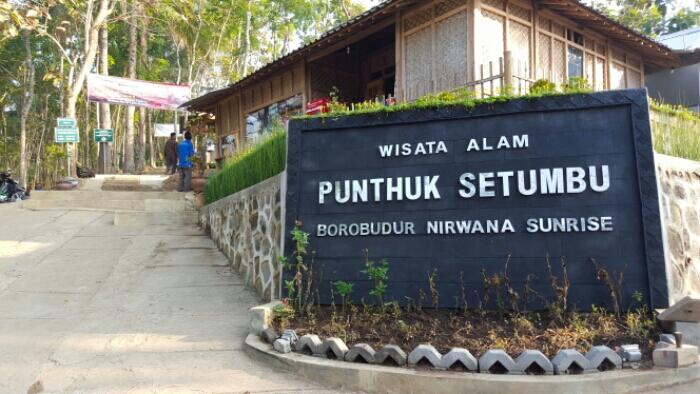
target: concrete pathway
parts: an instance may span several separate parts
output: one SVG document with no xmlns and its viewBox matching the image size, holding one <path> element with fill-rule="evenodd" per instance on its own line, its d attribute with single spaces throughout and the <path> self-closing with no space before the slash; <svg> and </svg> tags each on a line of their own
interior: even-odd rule
<svg viewBox="0 0 700 394">
<path fill-rule="evenodd" d="M 1 204 L 0 210 L 0 393 L 46 392 L 51 393 L 124 392 L 213 393 L 217 392 L 330 393 L 317 385 L 254 363 L 243 351 L 243 339 L 247 330 L 246 309 L 258 302 L 229 268 L 226 259 L 197 227 L 116 227 L 112 225 L 112 214 L 92 211 L 27 211 L 14 204 Z"/>
</svg>

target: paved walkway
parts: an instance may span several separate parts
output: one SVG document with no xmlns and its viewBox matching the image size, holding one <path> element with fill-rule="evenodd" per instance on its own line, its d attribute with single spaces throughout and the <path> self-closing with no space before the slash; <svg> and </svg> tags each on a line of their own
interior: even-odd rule
<svg viewBox="0 0 700 394">
<path fill-rule="evenodd" d="M 246 309 L 258 302 L 229 269 L 225 258 L 199 229 L 158 226 L 147 228 L 114 227 L 111 213 L 80 211 L 28 211 L 20 209 L 18 204 L 1 204 L 0 210 L 0 393 L 47 392 L 51 393 L 96 392 L 102 393 L 181 392 L 213 393 L 217 392 L 330 393 L 316 385 L 254 363 L 243 351 L 243 339 L 247 329 Z"/>
</svg>

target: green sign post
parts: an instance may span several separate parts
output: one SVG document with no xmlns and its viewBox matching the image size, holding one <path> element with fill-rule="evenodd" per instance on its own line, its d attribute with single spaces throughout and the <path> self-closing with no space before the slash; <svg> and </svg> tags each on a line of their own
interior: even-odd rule
<svg viewBox="0 0 700 394">
<path fill-rule="evenodd" d="M 79 133 L 79 129 L 76 127 L 55 127 L 55 143 L 76 143 L 80 142 Z"/>
<path fill-rule="evenodd" d="M 97 142 L 113 142 L 113 138 L 114 134 L 113 129 L 94 129 L 93 132 L 94 141 Z"/>
<path fill-rule="evenodd" d="M 77 121 L 73 118 L 57 118 L 57 127 L 60 128 L 75 128 L 77 125 Z"/>
</svg>

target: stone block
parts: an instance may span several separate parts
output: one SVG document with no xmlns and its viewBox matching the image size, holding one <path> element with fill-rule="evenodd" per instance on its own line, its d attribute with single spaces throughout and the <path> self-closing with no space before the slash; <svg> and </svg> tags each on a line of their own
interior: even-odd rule
<svg viewBox="0 0 700 394">
<path fill-rule="evenodd" d="M 514 372 L 517 370 L 515 362 L 504 350 L 498 349 L 490 349 L 479 358 L 479 373 L 500 374 L 506 374 Z"/>
<path fill-rule="evenodd" d="M 688 296 L 686 296 L 667 309 L 663 311 L 657 316 L 658 320 L 664 321 L 685 322 L 689 322 L 700 323 L 700 298 Z"/>
<path fill-rule="evenodd" d="M 269 327 L 263 331 L 260 336 L 265 342 L 272 344 L 279 336 L 275 329 Z"/>
<path fill-rule="evenodd" d="M 292 344 L 296 343 L 299 339 L 295 331 L 296 330 L 289 329 L 285 329 L 282 334 L 281 337 L 288 339 Z"/>
<path fill-rule="evenodd" d="M 345 356 L 345 361 L 352 362 L 357 362 L 371 364 L 375 363 L 375 350 L 369 345 L 365 343 L 360 343 L 352 346 L 348 351 Z"/>
<path fill-rule="evenodd" d="M 442 357 L 442 369 L 452 369 L 460 365 L 463 368 L 469 371 L 478 371 L 478 362 L 476 358 L 467 350 L 463 348 L 453 348 Z"/>
<path fill-rule="evenodd" d="M 427 361 L 433 368 L 441 369 L 443 368 L 442 361 L 442 356 L 440 352 L 435 349 L 432 345 L 428 344 L 419 344 L 408 356 L 407 361 L 410 366 L 416 366 L 423 360 Z"/>
<path fill-rule="evenodd" d="M 318 350 L 320 356 L 331 359 L 344 360 L 347 353 L 349 349 L 344 342 L 340 338 L 332 337 L 331 338 L 327 338 L 323 341 Z"/>
<path fill-rule="evenodd" d="M 294 344 L 294 348 L 296 352 L 305 354 L 310 355 L 319 354 L 319 350 L 321 346 L 322 342 L 318 336 L 314 334 L 305 334 Z"/>
<path fill-rule="evenodd" d="M 596 370 L 590 367 L 590 363 L 587 358 L 577 351 L 573 349 L 563 349 L 558 352 L 556 356 L 551 360 L 554 368 L 554 373 L 559 375 L 568 374 L 581 374 L 594 372 Z"/>
<path fill-rule="evenodd" d="M 671 334 L 666 333 L 662 333 L 659 337 L 659 342 L 663 342 L 674 345 L 675 347 L 676 343 L 675 336 Z"/>
<path fill-rule="evenodd" d="M 691 345 L 683 345 L 681 348 L 671 347 L 660 349 L 655 349 L 652 354 L 653 362 L 655 367 L 664 368 L 678 368 L 688 366 L 698 362 L 698 347 Z"/>
<path fill-rule="evenodd" d="M 402 366 L 406 365 L 407 357 L 405 353 L 401 348 L 396 345 L 387 345 L 375 353 L 375 364 L 394 364 L 398 366 Z"/>
<path fill-rule="evenodd" d="M 638 369 L 641 363 L 642 355 L 641 351 L 638 344 L 626 344 L 618 347 L 617 353 L 622 360 L 622 364 L 623 368 L 627 368 Z"/>
<path fill-rule="evenodd" d="M 260 336 L 263 331 L 269 327 L 274 316 L 273 313 L 273 308 L 282 303 L 278 300 L 265 304 L 250 308 L 248 312 L 249 324 L 249 332 L 255 335 Z"/>
<path fill-rule="evenodd" d="M 273 343 L 273 349 L 278 352 L 281 353 L 287 353 L 291 352 L 291 344 L 289 340 L 284 338 L 277 338 Z"/>
<path fill-rule="evenodd" d="M 537 350 L 525 350 L 515 359 L 515 370 L 510 372 L 516 374 L 539 375 L 552 375 L 554 372 L 552 363 L 543 353 Z"/>
<path fill-rule="evenodd" d="M 590 367 L 596 369 L 601 372 L 618 369 L 622 368 L 622 360 L 619 355 L 607 346 L 593 346 L 586 354 L 586 358 L 590 362 Z"/>
<path fill-rule="evenodd" d="M 664 328 L 669 332 L 679 332 L 683 334 L 683 343 L 700 347 L 700 324 L 692 322 L 686 322 L 674 321 L 672 322 L 664 322 Z M 673 334 L 661 334 L 665 337 L 669 336 L 673 339 Z M 675 344 L 675 337 L 671 343 Z"/>
</svg>

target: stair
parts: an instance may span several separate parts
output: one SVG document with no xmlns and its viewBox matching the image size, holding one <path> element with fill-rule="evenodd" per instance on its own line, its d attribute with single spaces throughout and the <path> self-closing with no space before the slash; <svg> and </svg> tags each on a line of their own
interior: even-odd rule
<svg viewBox="0 0 700 394">
<path fill-rule="evenodd" d="M 90 190 L 73 190 L 71 191 L 37 191 L 33 192 L 30 199 L 23 201 L 23 208 L 31 210 L 48 210 L 52 209 L 65 210 L 90 210 L 114 212 L 114 225 L 121 226 L 178 225 L 193 225 L 198 223 L 198 217 L 191 193 L 186 193 L 155 191 L 112 191 Z"/>
</svg>

